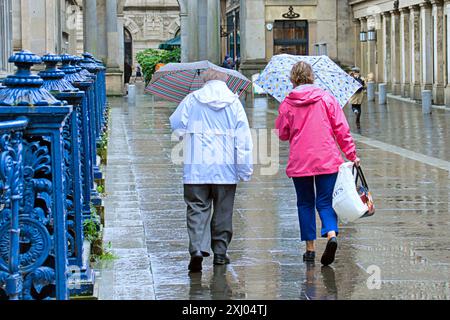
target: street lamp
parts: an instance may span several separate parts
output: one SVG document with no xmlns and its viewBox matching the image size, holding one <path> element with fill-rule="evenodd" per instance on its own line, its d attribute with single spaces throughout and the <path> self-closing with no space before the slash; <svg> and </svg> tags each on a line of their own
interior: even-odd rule
<svg viewBox="0 0 450 320">
<path fill-rule="evenodd" d="M 376 30 L 372 30 L 374 29 L 370 30 L 369 30 L 367 34 L 367 40 L 370 41 L 374 41 L 378 40 L 376 38 Z"/>
<path fill-rule="evenodd" d="M 366 42 L 367 40 L 367 33 L 365 31 L 361 31 L 363 32 L 360 32 L 360 42 Z"/>
</svg>

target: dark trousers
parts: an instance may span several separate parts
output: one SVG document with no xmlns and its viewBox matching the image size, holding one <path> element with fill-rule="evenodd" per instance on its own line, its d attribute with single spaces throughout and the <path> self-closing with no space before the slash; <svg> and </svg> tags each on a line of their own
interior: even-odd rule
<svg viewBox="0 0 450 320">
<path fill-rule="evenodd" d="M 356 115 L 356 123 L 360 123 L 361 113 L 362 109 L 361 111 L 361 105 L 359 104 L 353 104 L 352 106 L 352 110 Z"/>
<path fill-rule="evenodd" d="M 233 235 L 233 231 L 232 220 L 235 196 L 237 185 L 206 185 L 184 185 L 184 198 L 187 205 L 187 227 L 190 241 L 189 250 L 191 254 L 197 251 L 201 251 L 204 256 L 209 256 L 210 247 L 214 254 L 226 254 L 229 245 Z"/>
<path fill-rule="evenodd" d="M 306 177 L 293 178 L 294 183 L 297 195 L 297 203 L 299 220 L 300 224 L 301 238 L 302 241 L 309 241 L 316 240 L 316 208 L 319 213 L 320 218 L 322 222 L 322 228 L 321 233 L 322 237 L 327 237 L 328 232 L 333 231 L 338 233 L 337 216 L 332 206 L 332 196 L 338 173 L 335 174 L 321 175 Z"/>
</svg>

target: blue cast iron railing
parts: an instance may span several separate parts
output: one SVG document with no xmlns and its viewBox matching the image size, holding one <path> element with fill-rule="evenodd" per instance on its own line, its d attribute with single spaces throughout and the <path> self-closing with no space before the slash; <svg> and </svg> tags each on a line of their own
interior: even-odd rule
<svg viewBox="0 0 450 320">
<path fill-rule="evenodd" d="M 58 100 L 47 90 L 42 88 L 43 80 L 30 72 L 32 65 L 41 63 L 41 59 L 30 52 L 23 51 L 11 57 L 9 61 L 17 66 L 17 72 L 4 81 L 5 88 L 0 89 L 1 155 L 0 174 L 0 296 L 16 299 L 68 299 L 68 253 L 68 246 L 65 199 L 65 178 L 64 148 L 62 132 L 64 125 L 73 108 Z"/>
<path fill-rule="evenodd" d="M 66 101 L 75 108 L 63 128 L 65 173 L 65 192 L 67 219 L 68 259 L 72 270 L 80 274 L 72 279 L 77 281 L 71 285 L 71 294 L 84 295 L 93 295 L 94 273 L 89 266 L 89 254 L 84 254 L 90 251 L 90 243 L 84 240 L 84 220 L 90 217 L 90 212 L 86 213 L 82 211 L 86 204 L 84 198 L 85 192 L 90 193 L 90 176 L 84 174 L 83 167 L 88 168 L 88 173 L 93 171 L 91 163 L 86 161 L 87 158 L 84 153 L 84 145 L 89 144 L 88 135 L 83 124 L 83 116 L 88 120 L 90 115 L 86 114 L 87 106 L 82 106 L 86 93 L 73 86 L 65 77 L 65 73 L 56 67 L 58 63 L 62 61 L 62 57 L 52 54 L 48 54 L 42 57 L 42 61 L 46 64 L 47 68 L 38 74 L 44 79 L 44 87 L 60 100 Z M 87 201 L 91 201 L 89 194 Z M 70 57 L 64 57 L 70 61 Z"/>
<path fill-rule="evenodd" d="M 8 255 L 8 260 L 3 260 L 0 264 L 0 287 L 4 287 L 5 294 L 7 294 L 11 300 L 19 300 L 23 289 L 23 281 L 20 271 L 20 233 L 19 229 L 20 223 L 19 217 L 20 211 L 20 203 L 23 199 L 24 184 L 23 141 L 23 133 L 28 124 L 27 118 L 13 121 L 0 122 L 0 203 L 2 215 L 0 222 L 1 228 L 0 234 L 2 235 L 0 245 L 8 244 L 0 249 L 4 255 Z M 5 249 L 9 249 L 9 252 L 5 252 Z"/>
<path fill-rule="evenodd" d="M 81 58 L 68 55 L 61 55 L 63 65 L 61 69 L 66 73 L 66 79 L 70 81 L 75 87 L 82 88 L 87 91 L 87 101 L 86 99 L 88 113 L 86 126 L 89 131 L 89 144 L 85 146 L 89 148 L 89 149 L 85 156 L 90 157 L 89 161 L 91 166 L 88 171 L 90 175 L 88 181 L 90 185 L 89 204 L 97 205 L 101 204 L 101 200 L 95 187 L 95 176 L 100 170 L 97 164 L 97 144 L 98 136 L 97 125 L 99 116 L 99 107 L 101 91 L 101 85 L 98 83 L 102 80 L 98 75 L 98 69 L 95 69 L 96 74 L 89 72 L 94 69 L 88 70 L 78 65 Z M 90 207 L 85 209 L 90 211 Z"/>
<path fill-rule="evenodd" d="M 0 284 L 0 299 L 69 299 L 68 271 L 78 270 L 81 281 L 72 293 L 79 294 L 91 293 L 94 279 L 93 272 L 89 270 L 83 231 L 83 222 L 91 217 L 91 201 L 94 205 L 98 200 L 94 180 L 102 176 L 97 164 L 96 144 L 105 132 L 107 108 L 105 78 L 105 68 L 88 53 L 83 58 L 66 55 L 58 56 L 48 54 L 41 59 L 30 52 L 23 51 L 10 57 L 10 62 L 16 64 L 17 72 L 0 83 Z M 43 62 L 48 66 L 39 76 L 31 73 L 31 66 Z M 63 62 L 61 69 L 56 68 L 59 62 Z"/>
<path fill-rule="evenodd" d="M 81 61 L 77 60 L 73 62 L 75 66 L 79 66 L 86 71 L 95 76 L 94 92 L 95 100 L 94 98 L 93 116 L 95 121 L 92 121 L 92 141 L 96 141 L 91 145 L 92 151 L 92 158 L 94 177 L 93 181 L 102 179 L 102 173 L 99 167 L 99 164 L 97 160 L 97 146 L 101 141 L 101 137 L 105 130 L 105 123 L 106 119 L 105 115 L 107 102 L 106 101 L 106 85 L 105 72 L 106 68 L 89 53 L 84 53 Z M 94 186 L 91 195 L 92 203 L 97 206 L 101 205 L 101 199 L 96 191 Z"/>
</svg>

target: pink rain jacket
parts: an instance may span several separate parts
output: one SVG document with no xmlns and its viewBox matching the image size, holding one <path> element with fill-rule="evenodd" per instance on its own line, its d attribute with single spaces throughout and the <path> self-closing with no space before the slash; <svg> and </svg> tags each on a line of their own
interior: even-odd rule
<svg viewBox="0 0 450 320">
<path fill-rule="evenodd" d="M 303 85 L 293 90 L 280 106 L 279 115 L 276 121 L 276 129 L 281 140 L 290 142 L 290 153 L 287 168 L 287 176 L 292 177 L 302 177 L 338 173 L 340 165 L 344 162 L 337 143 L 349 161 L 353 161 L 357 159 L 356 149 L 347 120 L 336 98 L 323 90 L 313 85 Z"/>
</svg>

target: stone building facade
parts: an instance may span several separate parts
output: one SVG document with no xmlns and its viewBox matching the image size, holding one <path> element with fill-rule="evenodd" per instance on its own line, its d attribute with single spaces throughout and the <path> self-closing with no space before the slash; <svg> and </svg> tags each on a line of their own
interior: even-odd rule
<svg viewBox="0 0 450 320">
<path fill-rule="evenodd" d="M 180 32 L 180 10 L 177 0 L 148 0 L 144 1 L 136 0 L 126 0 L 124 6 L 124 28 L 133 36 L 133 49 L 136 52 L 149 48 L 157 48 L 160 44 L 177 36 Z"/>
<path fill-rule="evenodd" d="M 311 0 L 293 1 L 271 0 L 20 0 L 0 0 L 0 78 L 12 71 L 7 59 L 15 51 L 26 49 L 41 55 L 47 52 L 76 54 L 88 50 L 104 61 L 107 66 L 107 77 L 109 94 L 123 94 L 125 59 L 133 66 L 135 54 L 142 49 L 155 47 L 179 33 L 182 39 L 182 61 L 193 61 L 206 59 L 219 64 L 226 54 L 241 59 L 241 71 L 248 76 L 263 69 L 272 56 L 279 53 L 308 54 L 326 54 L 343 64 L 360 66 L 365 77 L 372 73 L 374 81 L 387 83 L 390 92 L 419 100 L 423 89 L 433 90 L 434 103 L 450 105 L 450 52 L 447 48 L 450 43 L 450 0 Z"/>
<path fill-rule="evenodd" d="M 15 51 L 26 49 L 40 55 L 50 52 L 57 53 L 68 53 L 72 54 L 76 53 L 76 14 L 79 10 L 79 1 L 73 0 L 0 0 L 0 75 L 11 71 L 11 67 L 7 62 L 9 56 Z"/>
<path fill-rule="evenodd" d="M 328 55 L 333 59 L 343 64 L 352 65 L 354 61 L 354 45 L 356 28 L 352 18 L 352 12 L 347 0 L 312 0 L 294 1 L 272 0 L 227 0 L 226 15 L 239 16 L 239 40 L 240 44 L 241 68 L 245 74 L 252 74 L 257 72 L 276 54 L 285 53 L 303 55 L 311 55 L 324 54 Z M 225 26 L 230 30 L 230 18 Z"/>
<path fill-rule="evenodd" d="M 376 0 L 362 1 L 350 1 L 356 24 L 357 24 L 360 32 L 360 40 L 356 42 L 358 55 L 354 58 L 356 62 L 361 65 L 363 74 L 367 75 L 372 73 L 375 81 L 387 83 L 389 92 L 416 100 L 421 100 L 421 90 L 432 90 L 434 103 L 450 105 L 450 53 L 448 49 L 450 42 L 450 1 L 433 0 L 429 1 L 419 0 L 402 0 L 396 1 Z"/>
<path fill-rule="evenodd" d="M 118 31 L 120 34 L 118 63 L 121 70 L 125 72 L 125 83 L 129 80 L 131 72 L 137 64 L 136 57 L 137 52 L 150 48 L 157 48 L 160 44 L 177 36 L 180 32 L 180 10 L 177 0 L 123 0 L 118 2 Z M 83 14 L 79 14 L 77 22 L 78 32 L 78 51 L 82 53 L 84 46 L 84 33 Z M 105 0 L 97 0 L 97 21 L 104 23 L 103 18 L 105 11 Z M 99 42 L 96 49 L 99 50 L 100 57 L 104 58 L 105 53 L 106 43 Z M 96 31 L 102 33 L 100 23 Z"/>
</svg>

